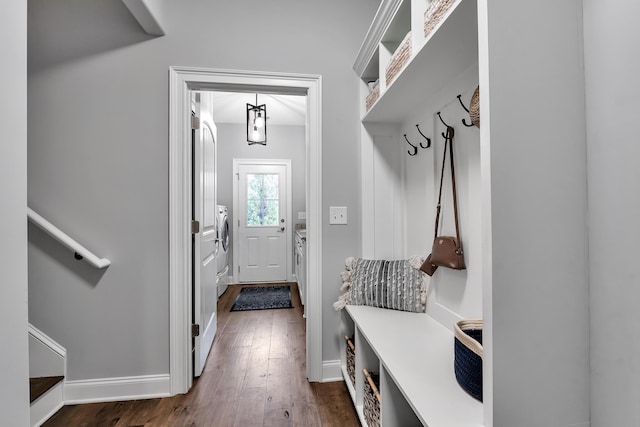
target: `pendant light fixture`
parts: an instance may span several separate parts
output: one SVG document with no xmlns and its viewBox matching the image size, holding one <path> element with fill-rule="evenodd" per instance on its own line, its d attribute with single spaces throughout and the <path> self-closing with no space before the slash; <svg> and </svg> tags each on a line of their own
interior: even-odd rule
<svg viewBox="0 0 640 427">
<path fill-rule="evenodd" d="M 249 145 L 259 144 L 262 145 L 266 145 L 266 137 L 267 131 L 266 126 L 266 104 L 258 105 L 258 95 L 256 92 L 256 101 L 254 105 L 248 103 L 246 104 L 247 108 L 246 122 L 247 130 L 247 141 Z"/>
</svg>

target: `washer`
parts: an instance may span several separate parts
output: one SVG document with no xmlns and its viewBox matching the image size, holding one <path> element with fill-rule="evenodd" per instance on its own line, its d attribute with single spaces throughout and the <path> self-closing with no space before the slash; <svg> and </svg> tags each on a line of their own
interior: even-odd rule
<svg viewBox="0 0 640 427">
<path fill-rule="evenodd" d="M 229 223 L 228 206 L 218 205 L 218 237 L 217 274 L 218 296 L 222 295 L 227 288 L 230 267 L 229 266 L 229 253 L 231 249 L 230 228 Z"/>
</svg>

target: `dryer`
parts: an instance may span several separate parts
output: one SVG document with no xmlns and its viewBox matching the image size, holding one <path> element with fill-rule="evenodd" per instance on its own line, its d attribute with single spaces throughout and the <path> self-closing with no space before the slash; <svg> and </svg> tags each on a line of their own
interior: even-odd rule
<svg viewBox="0 0 640 427">
<path fill-rule="evenodd" d="M 231 248 L 230 227 L 230 223 L 228 211 L 228 206 L 218 205 L 218 237 L 217 274 L 218 296 L 222 295 L 227 288 L 229 279 L 229 273 L 230 269 L 229 262 L 229 255 Z"/>
</svg>

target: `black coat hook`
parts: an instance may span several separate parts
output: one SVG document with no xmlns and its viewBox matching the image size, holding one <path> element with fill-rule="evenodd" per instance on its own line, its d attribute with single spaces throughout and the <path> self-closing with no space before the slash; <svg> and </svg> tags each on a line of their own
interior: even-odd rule
<svg viewBox="0 0 640 427">
<path fill-rule="evenodd" d="M 463 109 L 468 113 L 469 113 L 469 109 L 465 106 L 461 99 L 461 95 L 459 94 L 457 97 Z M 473 123 L 469 124 L 466 123 L 466 119 L 464 117 L 462 120 L 463 125 L 467 127 L 472 127 L 474 126 Z"/>
<path fill-rule="evenodd" d="M 416 124 L 416 127 L 421 136 L 427 140 L 427 144 L 428 145 L 424 146 L 421 141 L 419 144 L 421 148 L 426 149 L 430 147 L 431 145 L 431 139 L 424 135 L 421 131 L 419 127 L 419 124 Z"/>
<path fill-rule="evenodd" d="M 441 116 L 441 112 L 437 112 L 437 114 L 440 120 L 447 129 L 451 128 L 453 128 L 446 123 L 445 123 Z M 447 137 L 444 132 L 442 132 L 442 136 L 445 138 L 447 138 Z"/>
<path fill-rule="evenodd" d="M 418 149 L 418 147 L 410 142 L 407 137 L 407 134 L 404 134 L 404 137 L 407 143 L 412 147 L 413 151 L 413 154 L 412 151 L 408 151 L 409 156 L 413 156 L 417 155 Z"/>
<path fill-rule="evenodd" d="M 443 136 L 445 139 L 446 140 L 453 140 L 454 134 L 454 128 L 450 126 L 447 126 L 446 133 L 446 135 L 443 131 Z"/>
</svg>

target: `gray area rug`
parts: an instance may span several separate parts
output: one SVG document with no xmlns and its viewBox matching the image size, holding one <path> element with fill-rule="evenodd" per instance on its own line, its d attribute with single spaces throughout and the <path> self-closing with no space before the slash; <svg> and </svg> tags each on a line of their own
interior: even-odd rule
<svg viewBox="0 0 640 427">
<path fill-rule="evenodd" d="M 292 308 L 291 295 L 290 287 L 286 285 L 279 285 L 275 286 L 265 286 L 243 287 L 237 297 L 230 311 L 239 311 L 258 310 L 273 309 Z"/>
</svg>

